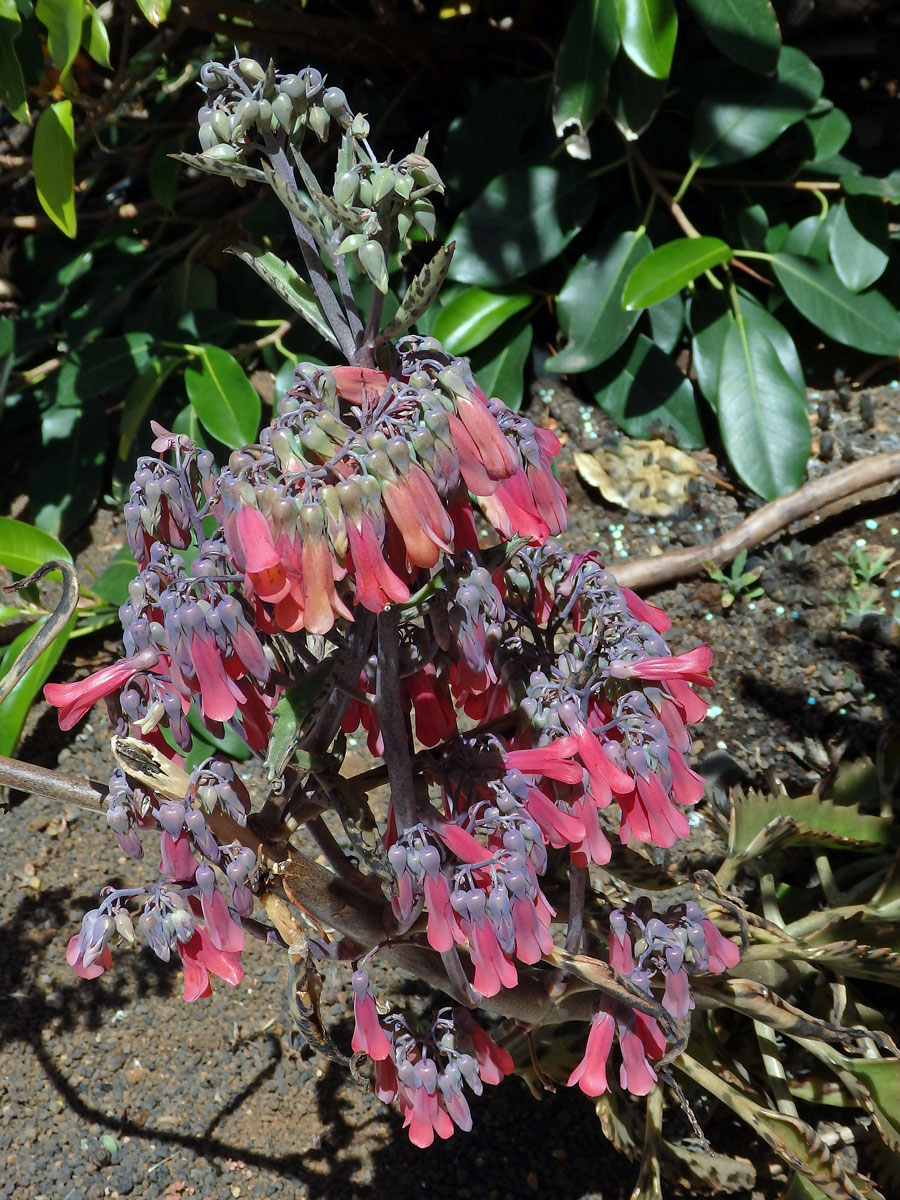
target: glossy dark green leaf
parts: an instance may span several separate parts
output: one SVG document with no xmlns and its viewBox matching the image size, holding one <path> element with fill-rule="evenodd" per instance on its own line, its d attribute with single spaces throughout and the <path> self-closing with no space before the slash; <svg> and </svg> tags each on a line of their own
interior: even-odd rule
<svg viewBox="0 0 900 1200">
<path fill-rule="evenodd" d="M 666 81 L 652 78 L 644 73 L 625 56 L 620 54 L 613 64 L 609 78 L 607 107 L 618 129 L 628 141 L 633 141 L 646 131 L 654 119 L 665 95 Z"/>
<path fill-rule="evenodd" d="M 616 10 L 622 47 L 629 59 L 646 74 L 657 79 L 666 79 L 670 72 L 677 36 L 678 22 L 673 0 L 615 0 Z"/>
<path fill-rule="evenodd" d="M 803 125 L 810 138 L 810 146 L 807 165 L 812 166 L 830 159 L 841 152 L 849 139 L 852 129 L 849 118 L 842 110 L 835 107 L 821 113 L 813 113 L 804 119 Z"/>
<path fill-rule="evenodd" d="M 894 307 L 882 294 L 872 291 L 857 295 L 846 288 L 830 265 L 786 254 L 776 254 L 773 259 L 773 268 L 779 283 L 795 307 L 813 324 L 828 336 L 843 344 L 875 354 L 886 355 L 900 355 L 900 318 Z"/>
<path fill-rule="evenodd" d="M 751 324 L 742 316 L 732 323 L 725 338 L 718 376 L 718 398 L 716 409 L 724 446 L 731 462 L 741 479 L 764 499 L 771 500 L 800 486 L 805 477 L 811 441 L 804 389 L 799 389 L 782 364 L 772 344 L 757 324 Z"/>
<path fill-rule="evenodd" d="M 61 79 L 65 79 L 69 72 L 80 47 L 84 14 L 84 0 L 36 0 L 35 13 L 38 19 L 47 29 L 47 45 L 53 62 L 59 67 Z"/>
<path fill-rule="evenodd" d="M 74 628 L 76 619 L 74 615 L 63 630 L 23 676 L 0 706 L 0 755 L 12 756 L 17 746 L 29 712 L 34 701 L 59 659 Z M 43 618 L 19 634 L 6 650 L 0 663 L 0 677 L 4 676 L 12 663 L 44 622 Z"/>
<path fill-rule="evenodd" d="M 16 43 L 22 30 L 17 13 L 15 20 L 0 16 L 0 101 L 18 123 L 31 123 L 23 74 L 16 50 Z"/>
<path fill-rule="evenodd" d="M 548 166 L 515 169 L 492 180 L 480 197 L 460 215 L 450 235 L 457 244 L 449 278 L 489 288 L 505 284 L 554 259 L 578 233 L 593 211 L 599 197 L 597 186 L 584 169 L 573 164 L 559 168 Z"/>
<path fill-rule="evenodd" d="M 672 360 L 645 335 L 638 333 L 614 357 L 587 376 L 587 382 L 598 404 L 632 437 L 647 438 L 666 432 L 674 435 L 679 446 L 686 449 L 702 446 L 705 441 L 692 385 Z"/>
<path fill-rule="evenodd" d="M 74 194 L 74 132 L 71 101 L 63 100 L 50 105 L 41 114 L 36 125 L 32 153 L 32 163 L 38 198 L 43 209 L 54 223 L 69 237 L 74 237 L 77 231 Z"/>
<path fill-rule="evenodd" d="M 62 364 L 55 381 L 55 402 L 70 406 L 77 405 L 116 390 L 133 378 L 148 364 L 153 337 L 147 332 L 135 332 L 116 337 L 102 338 L 70 353 Z"/>
<path fill-rule="evenodd" d="M 827 222 L 819 216 L 815 215 L 803 219 L 793 226 L 779 249 L 785 253 L 808 257 L 821 262 L 827 261 L 829 236 Z"/>
<path fill-rule="evenodd" d="M 895 170 L 883 178 L 870 176 L 860 173 L 848 173 L 842 176 L 842 184 L 845 192 L 849 195 L 867 195 L 885 198 L 894 203 L 900 202 L 900 170 Z"/>
<path fill-rule="evenodd" d="M 738 218 L 738 227 L 742 246 L 747 249 L 761 250 L 765 248 L 765 242 L 769 227 L 769 220 L 765 208 L 760 204 L 751 204 L 742 209 Z"/>
<path fill-rule="evenodd" d="M 203 346 L 198 349 L 195 364 L 188 367 L 185 373 L 185 383 L 189 399 L 203 425 L 211 435 L 227 446 L 234 448 L 243 446 L 254 441 L 258 430 L 261 412 L 260 398 L 251 385 L 241 365 L 226 351 L 214 346 Z"/>
<path fill-rule="evenodd" d="M 684 328 L 685 306 L 681 295 L 676 294 L 646 309 L 650 323 L 653 342 L 665 353 L 670 354 L 679 343 Z"/>
<path fill-rule="evenodd" d="M 878 280 L 886 269 L 890 254 L 890 244 L 887 225 L 887 212 L 883 204 L 876 197 L 851 195 L 836 210 L 829 234 L 829 248 L 832 262 L 841 281 L 853 292 L 862 291 Z"/>
<path fill-rule="evenodd" d="M 96 8 L 86 0 L 84 7 L 84 16 L 82 36 L 82 45 L 93 60 L 106 69 L 111 69 L 109 36 L 104 22 Z"/>
<path fill-rule="evenodd" d="M 32 465 L 30 473 L 30 490 L 37 525 L 51 534 L 67 533 L 76 528 L 86 519 L 99 497 L 107 453 L 109 432 L 102 403 L 95 399 L 79 407 L 56 403 L 43 414 L 41 422 L 42 448 Z"/>
<path fill-rule="evenodd" d="M 637 314 L 626 310 L 621 302 L 625 283 L 636 264 L 651 251 L 651 243 L 646 234 L 635 230 L 621 230 L 621 220 L 609 224 L 594 248 L 579 259 L 562 288 L 557 301 L 557 315 L 561 332 L 569 341 L 556 356 L 549 358 L 545 368 L 552 373 L 576 373 L 592 369 L 613 355 L 627 338 L 637 319 Z"/>
<path fill-rule="evenodd" d="M 615 10 L 607 0 L 576 0 L 557 60 L 554 79 L 553 122 L 558 137 L 566 137 L 569 154 L 581 159 L 590 159 L 590 147 L 587 135 L 605 100 L 610 67 L 618 51 L 619 35 Z"/>
<path fill-rule="evenodd" d="M 488 396 L 495 396 L 502 400 L 512 411 L 518 411 L 522 404 L 524 388 L 523 372 L 531 349 L 533 330 L 531 323 L 522 317 L 509 323 L 481 345 L 469 358 L 479 384 Z"/>
<path fill-rule="evenodd" d="M 137 565 L 127 544 L 120 549 L 104 571 L 92 585 L 91 590 L 109 604 L 119 607 L 127 601 L 129 595 L 128 586 L 137 573 Z"/>
<path fill-rule="evenodd" d="M 768 75 L 776 69 L 781 45 L 780 29 L 770 0 L 688 0 L 689 5 L 708 38 L 723 54 L 745 68 Z"/>
<path fill-rule="evenodd" d="M 797 48 L 785 46 L 780 53 L 776 75 L 772 77 L 760 76 L 731 67 L 719 73 L 710 87 L 705 88 L 695 113 L 690 145 L 691 160 L 700 160 L 705 168 L 724 165 L 752 157 L 769 146 L 788 128 L 805 117 L 821 94 L 823 83 L 822 74 L 809 57 Z"/>
<path fill-rule="evenodd" d="M 448 353 L 456 355 L 465 354 L 485 341 L 508 320 L 531 303 L 533 297 L 528 293 L 503 294 L 489 292 L 477 287 L 470 287 L 440 309 L 431 333 L 442 342 Z"/>
<path fill-rule="evenodd" d="M 689 310 L 689 321 L 692 332 L 692 359 L 701 391 L 715 411 L 718 405 L 719 373 L 725 339 L 736 320 L 727 297 L 721 292 L 707 291 L 692 298 Z M 739 292 L 740 309 L 746 323 L 753 325 L 773 346 L 781 364 L 797 392 L 805 392 L 805 381 L 797 349 L 789 333 L 774 316 L 747 293 Z"/>
<path fill-rule="evenodd" d="M 731 259 L 733 251 L 724 241 L 713 237 L 679 239 L 658 247 L 636 265 L 625 283 L 622 302 L 628 310 L 641 309 L 657 303 L 678 292 L 690 282 L 706 271 Z"/>
<path fill-rule="evenodd" d="M 55 538 L 43 530 L 23 522 L 7 517 L 0 517 L 0 564 L 19 575 L 25 576 L 32 573 L 48 561 L 54 559 L 72 562 L 70 552 Z"/>
</svg>

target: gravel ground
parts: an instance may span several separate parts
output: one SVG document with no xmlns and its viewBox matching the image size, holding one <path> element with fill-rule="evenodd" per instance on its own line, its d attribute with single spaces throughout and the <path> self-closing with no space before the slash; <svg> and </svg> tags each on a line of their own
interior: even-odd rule
<svg viewBox="0 0 900 1200">
<path fill-rule="evenodd" d="M 180 999 L 180 974 L 145 952 L 117 952 L 114 969 L 91 983 L 75 979 L 64 961 L 66 943 L 105 882 L 116 882 L 126 863 L 100 821 L 81 811 L 61 812 L 48 801 L 15 793 L 2 820 L 2 888 L 0 1122 L 0 1200 L 187 1197 L 408 1198 L 422 1195 L 500 1200 L 550 1193 L 561 1200 L 625 1200 L 636 1170 L 611 1150 L 585 1097 L 564 1089 L 536 1103 L 520 1080 L 512 1079 L 473 1103 L 474 1130 L 422 1153 L 410 1145 L 396 1116 L 334 1064 L 298 1054 L 287 1046 L 281 963 L 253 941 L 244 956 L 247 978 L 236 992 L 221 986 L 210 999 L 187 1007 Z M 727 756 L 733 771 L 755 781 L 770 766 L 794 789 L 808 789 L 842 744 L 848 757 L 873 751 L 880 729 L 900 699 L 893 653 L 844 631 L 850 575 L 834 554 L 900 545 L 897 500 L 877 500 L 792 532 L 762 556 L 764 597 L 722 611 L 720 586 L 701 578 L 656 595 L 673 619 L 673 650 L 708 640 L 715 653 L 715 705 L 696 745 L 698 759 Z M 561 467 L 574 512 L 569 545 L 598 545 L 612 566 L 623 556 L 705 541 L 736 522 L 748 507 L 745 497 L 702 477 L 696 496 L 678 519 L 654 520 L 606 507 L 575 475 L 571 451 L 595 447 L 612 434 L 603 421 L 560 389 L 537 388 L 566 443 Z M 111 770 L 104 715 L 98 707 L 74 735 L 60 735 L 44 705 L 33 711 L 21 758 L 102 779 Z M 833 402 L 834 462 L 900 445 L 897 384 L 854 396 L 846 412 Z M 116 658 L 116 641 L 97 638 L 71 645 L 55 677 L 67 678 Z M 339 1043 L 349 1042 L 351 1001 L 343 977 L 327 980 L 323 1016 Z M 97 515 L 83 561 L 96 568 L 117 549 L 121 534 L 109 514 Z M 878 581 L 880 607 L 893 610 L 895 577 L 891 572 Z M 765 1163 L 759 1156 L 761 1195 L 771 1195 Z M 835 399 L 824 391 L 810 396 L 815 426 L 819 399 Z M 705 472 L 719 471 L 711 456 L 699 456 Z M 733 1144 L 734 1132 L 721 1125 L 715 1134 Z"/>
</svg>

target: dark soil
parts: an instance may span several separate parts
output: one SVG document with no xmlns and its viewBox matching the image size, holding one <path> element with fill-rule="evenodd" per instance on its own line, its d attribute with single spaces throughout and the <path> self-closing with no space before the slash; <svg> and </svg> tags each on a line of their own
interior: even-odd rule
<svg viewBox="0 0 900 1200">
<path fill-rule="evenodd" d="M 246 982 L 188 1007 L 180 1000 L 180 972 L 144 952 L 117 951 L 113 969 L 92 983 L 77 980 L 64 962 L 66 943 L 104 884 L 134 873 L 99 820 L 77 810 L 62 813 L 45 799 L 14 794 L 2 822 L 2 1069 L 0 1073 L 0 1198 L 163 1197 L 411 1198 L 415 1196 L 494 1198 L 552 1195 L 559 1200 L 619 1200 L 629 1195 L 637 1170 L 613 1152 L 581 1092 L 562 1089 L 536 1103 L 520 1080 L 511 1079 L 473 1103 L 474 1131 L 422 1152 L 410 1145 L 395 1113 L 356 1087 L 342 1067 L 288 1049 L 281 961 L 253 941 L 245 954 Z M 715 650 L 715 704 L 694 746 L 713 783 L 699 820 L 709 822 L 725 786 L 738 781 L 765 784 L 767 769 L 795 791 L 809 791 L 837 757 L 870 754 L 900 697 L 894 652 L 846 631 L 851 575 L 835 554 L 900 546 L 897 500 L 876 498 L 839 515 L 825 515 L 758 552 L 765 596 L 722 610 L 720 586 L 700 577 L 654 596 L 673 618 L 670 642 L 677 652 L 705 640 Z M 536 387 L 535 413 L 543 400 L 566 442 L 561 468 L 573 509 L 568 544 L 598 546 L 612 567 L 623 558 L 708 541 L 754 506 L 745 493 L 713 482 L 722 469 L 710 455 L 699 456 L 706 475 L 685 513 L 661 522 L 607 507 L 576 476 L 571 453 L 614 435 L 594 410 L 582 410 L 568 392 Z M 845 412 L 832 393 L 810 393 L 814 425 L 820 398 L 831 401 L 834 458 L 814 460 L 814 473 L 856 456 L 900 447 L 900 389 L 894 384 L 852 396 Z M 104 714 L 96 708 L 74 736 L 61 735 L 44 705 L 34 709 L 20 757 L 104 780 L 111 768 Z M 117 642 L 97 638 L 71 644 L 55 675 L 62 680 L 115 659 Z M 346 975 L 327 980 L 323 1014 L 338 1043 L 349 1043 L 351 1002 Z M 98 568 L 122 543 L 120 526 L 103 512 L 93 525 L 80 569 Z M 716 1149 L 740 1149 L 758 1167 L 760 1195 L 774 1194 L 766 1155 L 725 1124 L 708 1131 Z M 894 570 L 878 579 L 874 606 L 893 613 L 897 583 Z"/>
</svg>

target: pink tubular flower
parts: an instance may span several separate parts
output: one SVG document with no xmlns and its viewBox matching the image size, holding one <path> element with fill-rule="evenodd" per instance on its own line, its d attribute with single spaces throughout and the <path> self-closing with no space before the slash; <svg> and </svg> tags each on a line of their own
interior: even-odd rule
<svg viewBox="0 0 900 1200">
<path fill-rule="evenodd" d="M 401 1110 L 404 1114 L 404 1128 L 408 1130 L 410 1141 L 419 1148 L 426 1148 L 433 1144 L 435 1132 L 443 1141 L 450 1138 L 454 1131 L 453 1123 L 442 1103 L 442 1098 L 437 1092 L 429 1093 L 423 1085 L 411 1088 L 401 1084 L 398 1091 L 398 1098 Z"/>
<path fill-rule="evenodd" d="M 620 1068 L 620 1083 L 623 1089 L 636 1096 L 648 1095 L 658 1077 L 649 1062 L 649 1057 L 660 1058 L 665 1050 L 665 1039 L 655 1020 L 643 1013 L 632 1011 L 617 1022 L 622 1061 Z"/>
<path fill-rule="evenodd" d="M 355 971 L 351 980 L 354 993 L 354 1011 L 355 1025 L 351 1045 L 354 1053 L 364 1053 L 377 1062 L 388 1059 L 391 1053 L 390 1042 L 380 1023 L 374 999 L 369 987 L 369 977 L 365 971 Z"/>
<path fill-rule="evenodd" d="M 244 976 L 239 953 L 221 950 L 215 946 L 206 930 L 198 925 L 188 942 L 176 942 L 177 951 L 183 963 L 185 980 L 183 999 L 188 1002 L 211 995 L 210 974 L 220 978 L 230 986 L 236 986 Z"/>
<path fill-rule="evenodd" d="M 441 551 L 451 552 L 453 539 L 453 525 L 432 484 L 421 467 L 411 463 L 408 476 L 384 482 L 382 489 L 382 497 L 392 520 L 401 534 L 409 561 L 416 566 L 431 568 L 438 562 Z"/>
<path fill-rule="evenodd" d="M 707 645 L 703 644 L 681 655 L 633 660 L 615 660 L 610 663 L 609 671 L 611 676 L 618 679 L 637 678 L 645 680 L 666 680 L 675 679 L 701 686 L 711 686 L 713 682 L 707 673 L 712 660 L 712 652 Z"/>
<path fill-rule="evenodd" d="M 601 1008 L 592 1018 L 584 1057 L 571 1073 L 566 1086 L 578 1086 L 587 1096 L 596 1097 L 604 1093 L 608 1087 L 606 1071 L 607 1063 L 616 1031 L 616 1022 L 611 1013 Z"/>
<path fill-rule="evenodd" d="M 390 602 L 402 602 L 409 599 L 409 590 L 405 583 L 392 571 L 385 560 L 375 529 L 370 518 L 363 514 L 358 528 L 352 519 L 347 520 L 347 531 L 356 587 L 356 602 L 373 613 L 381 613 Z"/>
<path fill-rule="evenodd" d="M 713 973 L 721 973 L 735 966 L 740 960 L 740 949 L 737 944 L 724 936 L 710 919 L 704 918 L 702 922 L 703 930 L 706 936 L 706 943 L 709 955 L 708 970 Z"/>
<path fill-rule="evenodd" d="M 175 881 L 193 880 L 198 865 L 192 851 L 190 839 L 187 833 L 183 831 L 175 838 L 163 830 L 160 841 L 161 855 L 160 872 L 163 877 Z"/>
<path fill-rule="evenodd" d="M 506 1075 L 512 1074 L 516 1066 L 509 1052 L 497 1045 L 486 1031 L 478 1024 L 467 1010 L 457 1009 L 455 1013 L 457 1028 L 464 1032 L 472 1042 L 481 1080 L 488 1085 L 498 1085 Z"/>
<path fill-rule="evenodd" d="M 68 731 L 88 712 L 95 702 L 122 688 L 134 675 L 152 668 L 159 661 L 160 655 L 156 649 L 148 648 L 131 657 L 99 670 L 79 681 L 66 684 L 47 683 L 44 688 L 44 696 L 49 703 L 59 709 L 59 728 Z"/>
<path fill-rule="evenodd" d="M 86 967 L 84 961 L 85 954 L 81 944 L 80 935 L 76 934 L 68 942 L 66 954 L 66 960 L 77 976 L 86 979 L 93 979 L 98 977 L 113 965 L 109 945 L 104 945 L 98 956 L 93 959 Z"/>
</svg>

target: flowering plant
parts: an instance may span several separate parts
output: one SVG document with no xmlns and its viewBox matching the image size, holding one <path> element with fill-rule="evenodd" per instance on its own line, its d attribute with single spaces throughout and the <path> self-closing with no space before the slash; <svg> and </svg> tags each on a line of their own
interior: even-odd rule
<svg viewBox="0 0 900 1200">
<path fill-rule="evenodd" d="M 112 942 L 145 940 L 159 957 L 181 959 L 186 1001 L 209 995 L 213 978 L 238 986 L 245 934 L 259 936 L 286 955 L 291 1010 L 298 1029 L 317 1049 L 358 1071 L 363 1057 L 373 1060 L 377 1095 L 399 1105 L 412 1142 L 422 1147 L 472 1125 L 466 1094 L 498 1083 L 516 1067 L 510 1051 L 565 1020 L 581 1022 L 580 1060 L 562 1079 L 594 1098 L 608 1092 L 607 1066 L 615 1045 L 622 1091 L 644 1097 L 684 1046 L 697 987 L 738 964 L 740 949 L 711 919 L 717 914 L 741 929 L 734 904 L 696 889 L 660 911 L 611 866 L 613 841 L 667 849 L 690 831 L 686 811 L 700 800 L 704 782 L 687 764 L 691 725 L 703 718 L 711 655 L 706 645 L 672 655 L 664 639 L 669 619 L 616 581 L 595 555 L 563 548 L 567 502 L 552 470 L 558 439 L 481 391 L 465 360 L 448 354 L 436 339 L 410 332 L 436 294 L 453 250 L 445 247 L 417 274 L 392 320 L 382 324 L 388 257 L 414 236 L 434 236 L 433 198 L 443 188 L 424 141 L 397 162 L 375 158 L 366 121 L 314 68 L 288 75 L 243 58 L 202 68 L 201 154 L 181 156 L 195 168 L 269 186 L 290 214 L 306 277 L 272 253 L 241 246 L 237 251 L 346 361 L 336 366 L 301 363 L 269 426 L 222 464 L 186 437 L 155 426 L 154 456 L 140 459 L 125 512 L 129 543 L 139 568 L 123 608 L 124 658 L 85 679 L 44 689 L 66 730 L 104 697 L 116 732 L 106 814 L 121 851 L 138 859 L 149 831 L 160 837 L 160 882 L 149 888 L 109 888 L 68 945 L 68 963 L 88 980 L 110 968 Z M 225 751 L 188 767 L 191 704 L 210 736 L 235 731 L 264 766 L 267 796 L 258 806 Z M 326 961 L 351 963 L 355 1026 L 349 1059 L 321 1023 L 318 967 Z M 376 958 L 414 974 L 449 999 L 424 1024 L 377 995 L 368 969 Z M 348 775 L 347 736 L 363 728 L 375 766 Z M 323 188 L 312 165 L 338 132 L 334 185 Z M 356 303 L 367 280 L 372 294 L 366 312 Z"/>
</svg>

